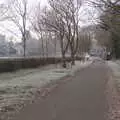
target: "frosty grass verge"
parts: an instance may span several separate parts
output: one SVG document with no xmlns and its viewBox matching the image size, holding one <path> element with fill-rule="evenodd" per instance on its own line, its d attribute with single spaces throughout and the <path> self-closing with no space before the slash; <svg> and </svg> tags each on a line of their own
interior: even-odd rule
<svg viewBox="0 0 120 120">
<path fill-rule="evenodd" d="M 109 81 L 109 90 L 108 94 L 109 92 L 108 96 L 109 110 L 108 117 L 109 119 L 107 120 L 120 120 L 120 93 L 119 95 L 120 91 L 120 61 L 114 61 L 116 62 L 109 61 L 108 64 L 109 67 L 111 68 L 113 73 L 110 80 Z"/>
<path fill-rule="evenodd" d="M 4 110 L 4 109 L 6 106 L 8 110 L 13 108 L 10 107 L 13 106 L 23 102 L 32 98 L 31 94 L 33 91 L 33 93 L 45 85 L 51 82 L 56 80 L 60 80 L 60 78 L 62 78 L 68 75 L 73 76 L 76 71 L 80 69 L 89 65 L 91 63 L 89 62 L 85 62 L 84 64 L 79 61 L 76 61 L 76 65 L 74 67 L 66 69 L 64 69 L 59 66 L 52 65 L 48 67 L 46 67 L 46 69 L 37 68 L 37 69 L 22 70 L 15 73 L 5 73 L 0 75 L 0 112 Z"/>
<path fill-rule="evenodd" d="M 120 90 L 120 61 L 116 61 L 116 62 L 109 61 L 108 64 L 111 68 L 113 72 L 113 78 L 115 82 L 115 83 L 117 86 L 118 90 Z"/>
</svg>

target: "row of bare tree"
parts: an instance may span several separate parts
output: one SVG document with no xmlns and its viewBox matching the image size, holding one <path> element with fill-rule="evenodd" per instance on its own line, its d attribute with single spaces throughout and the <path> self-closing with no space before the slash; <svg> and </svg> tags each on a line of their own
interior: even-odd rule
<svg viewBox="0 0 120 120">
<path fill-rule="evenodd" d="M 83 0 L 48 0 L 48 6 L 43 8 L 40 4 L 38 4 L 34 12 L 34 14 L 32 14 L 32 17 L 29 17 L 31 9 L 30 11 L 29 9 L 27 0 L 8 0 L 9 6 L 6 12 L 4 12 L 4 19 L 6 19 L 13 22 L 16 25 L 20 32 L 23 43 L 24 53 L 24 58 L 26 55 L 26 32 L 29 28 L 29 24 L 31 24 L 32 28 L 37 35 L 38 39 L 42 41 L 42 45 L 43 55 L 44 57 L 44 36 L 48 36 L 47 40 L 46 41 L 46 48 L 48 52 L 48 49 L 47 44 L 49 44 L 50 40 L 48 39 L 54 39 L 55 51 L 56 49 L 56 41 L 59 41 L 60 46 L 61 50 L 61 54 L 63 59 L 63 67 L 66 67 L 66 53 L 69 52 L 71 52 L 70 53 L 72 64 L 73 66 L 75 63 L 75 56 L 79 53 L 83 52 L 87 52 L 91 44 L 91 41 L 90 32 L 85 32 L 87 33 L 82 34 L 80 24 L 80 11 L 82 7 L 83 3 Z"/>
<path fill-rule="evenodd" d="M 94 0 L 96 1 L 90 0 L 90 3 L 92 3 L 93 7 L 98 8 L 96 9 L 100 11 L 99 20 L 99 24 L 102 30 L 101 32 L 100 30 L 98 34 L 97 32 L 97 36 L 100 38 L 99 36 L 102 34 L 103 38 L 102 37 L 102 41 L 98 41 L 101 42 L 99 43 L 105 46 L 108 50 L 109 51 L 111 52 L 114 57 L 119 58 L 120 58 L 120 33 L 119 35 L 120 31 L 120 23 L 119 25 L 120 21 L 120 0 Z"/>
<path fill-rule="evenodd" d="M 47 9 L 46 7 L 42 9 L 41 9 L 39 4 L 37 11 L 35 15 L 36 17 L 35 21 L 33 21 L 34 30 L 41 36 L 42 36 L 42 34 L 47 32 L 51 35 L 52 33 L 52 36 L 56 37 L 59 42 L 61 48 L 61 52 L 63 60 L 63 67 L 66 67 L 65 58 L 66 60 L 66 54 L 69 50 L 71 57 L 72 61 L 72 65 L 76 64 L 75 63 L 75 57 L 78 52 L 79 52 L 80 48 L 83 44 L 89 44 L 88 49 L 90 46 L 90 34 L 86 34 L 84 33 L 80 38 L 80 10 L 82 6 L 82 2 L 84 1 L 78 0 L 49 0 L 49 6 Z M 84 39 L 86 35 L 86 37 L 88 38 Z"/>
</svg>

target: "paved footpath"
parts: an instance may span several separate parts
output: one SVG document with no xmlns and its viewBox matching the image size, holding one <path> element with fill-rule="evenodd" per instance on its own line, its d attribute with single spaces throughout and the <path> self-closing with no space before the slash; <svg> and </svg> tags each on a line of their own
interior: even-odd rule
<svg viewBox="0 0 120 120">
<path fill-rule="evenodd" d="M 74 78 L 70 81 L 67 82 L 67 83 L 59 85 L 47 98 L 39 100 L 39 102 L 35 103 L 34 103 L 31 105 L 26 106 L 19 114 L 15 116 L 15 120 L 106 120 L 104 116 L 106 111 L 107 111 L 106 103 L 105 90 L 105 84 L 108 78 L 108 74 L 107 73 L 108 69 L 107 68 L 104 64 L 98 63 L 94 63 L 88 67 L 78 72 Z"/>
</svg>

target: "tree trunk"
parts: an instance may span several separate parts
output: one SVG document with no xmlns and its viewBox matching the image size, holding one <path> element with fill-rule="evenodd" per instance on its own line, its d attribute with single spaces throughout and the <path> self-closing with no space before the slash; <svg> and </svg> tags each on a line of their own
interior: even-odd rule
<svg viewBox="0 0 120 120">
<path fill-rule="evenodd" d="M 47 38 L 46 41 L 46 58 L 48 58 L 48 53 L 49 55 L 48 50 L 48 43 L 49 45 Z"/>
<path fill-rule="evenodd" d="M 54 48 L 54 54 L 56 59 L 56 53 L 57 47 L 56 49 L 57 45 L 57 38 L 55 34 Z M 57 63 L 55 58 L 55 64 L 57 68 Z"/>
<path fill-rule="evenodd" d="M 42 56 L 44 59 L 44 46 L 43 37 L 42 40 Z"/>
<path fill-rule="evenodd" d="M 73 53 L 72 52 L 71 57 L 72 61 L 71 59 L 71 65 L 75 65 L 75 57 Z"/>
<path fill-rule="evenodd" d="M 26 56 L 26 46 L 24 42 L 24 54 L 23 55 L 25 59 Z"/>
<path fill-rule="evenodd" d="M 66 63 L 66 59 L 65 54 L 62 54 L 62 67 L 65 68 L 67 67 Z"/>
<path fill-rule="evenodd" d="M 26 55 L 26 39 L 24 35 L 23 37 L 23 56 L 25 59 Z"/>
</svg>

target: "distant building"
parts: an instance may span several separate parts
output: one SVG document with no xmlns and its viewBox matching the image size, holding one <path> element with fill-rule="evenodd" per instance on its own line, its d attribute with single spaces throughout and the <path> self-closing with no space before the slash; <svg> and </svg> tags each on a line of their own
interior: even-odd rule
<svg viewBox="0 0 120 120">
<path fill-rule="evenodd" d="M 106 48 L 99 46 L 94 47 L 96 48 L 91 48 L 90 52 L 88 53 L 92 56 L 100 57 L 104 59 L 105 59 L 106 55 Z"/>
<path fill-rule="evenodd" d="M 15 56 L 17 54 L 17 50 L 15 48 L 15 44 L 11 41 L 9 42 L 8 43 L 8 48 L 9 56 Z"/>
<path fill-rule="evenodd" d="M 97 39 L 96 41 L 95 37 L 93 33 L 92 45 L 89 53 L 91 56 L 101 57 L 103 59 L 107 58 L 106 57 L 106 48 L 99 45 L 98 44 Z"/>
<path fill-rule="evenodd" d="M 32 37 L 32 36 L 29 31 L 27 31 L 26 38 L 26 55 L 28 56 L 32 56 L 40 54 L 40 44 L 38 40 Z"/>
<path fill-rule="evenodd" d="M 52 39 L 49 39 L 49 36 L 48 39 L 45 35 L 44 37 L 43 35 L 43 42 L 42 40 L 42 39 L 38 40 L 31 35 L 30 31 L 27 31 L 26 36 L 26 55 L 27 57 L 32 56 L 39 56 L 44 57 L 42 56 L 47 57 L 56 57 L 54 56 L 59 57 L 61 56 L 61 51 L 59 41 L 60 40 L 56 41 L 56 38 L 54 38 L 54 35 Z M 18 42 L 14 44 L 14 48 L 16 49 L 16 56 L 23 56 L 24 51 L 23 47 L 23 43 L 22 42 L 18 43 Z M 55 41 L 56 43 L 56 50 L 55 47 Z M 43 43 L 43 44 L 42 46 L 42 41 Z"/>
<path fill-rule="evenodd" d="M 5 36 L 0 34 L 0 57 L 8 56 L 8 42 L 6 40 Z"/>
<path fill-rule="evenodd" d="M 44 35 L 43 36 L 43 42 L 42 44 L 42 40 L 38 40 L 32 36 L 30 32 L 28 30 L 27 32 L 26 39 L 27 37 L 26 44 L 26 55 L 29 56 L 42 56 L 42 58 L 44 53 L 44 56 L 53 57 L 55 57 L 60 56 L 60 52 L 61 53 L 59 41 L 56 41 L 53 35 L 52 38 L 53 36 L 52 40 L 48 38 Z M 56 43 L 56 56 L 55 53 L 55 41 Z M 43 47 L 42 45 L 43 43 Z"/>
<path fill-rule="evenodd" d="M 16 51 L 16 56 L 20 57 L 23 56 L 24 50 L 23 52 L 23 47 L 22 43 L 15 43 L 15 46 L 14 44 Z"/>
</svg>

